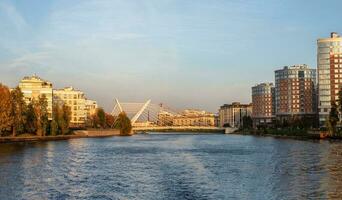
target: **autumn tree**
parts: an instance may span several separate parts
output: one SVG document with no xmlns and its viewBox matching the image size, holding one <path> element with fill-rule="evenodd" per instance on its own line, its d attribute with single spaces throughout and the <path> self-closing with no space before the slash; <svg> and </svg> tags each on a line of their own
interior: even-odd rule
<svg viewBox="0 0 342 200">
<path fill-rule="evenodd" d="M 327 126 L 329 130 L 330 134 L 331 135 L 335 135 L 336 133 L 336 127 L 339 120 L 339 116 L 337 106 L 335 102 L 336 101 L 332 101 L 331 103 L 331 107 L 328 120 L 327 121 Z"/>
<path fill-rule="evenodd" d="M 5 86 L 0 83 L 0 136 L 4 135 L 5 132 L 9 131 L 12 126 L 13 122 L 12 111 L 11 95 L 9 90 L 8 87 Z"/>
<path fill-rule="evenodd" d="M 25 115 L 26 105 L 24 101 L 23 94 L 21 91 L 22 90 L 18 87 L 17 87 L 11 91 L 11 94 L 12 110 L 11 114 L 13 118 L 12 131 L 12 135 L 15 136 L 16 136 L 17 133 L 23 133 L 25 128 L 26 119 Z"/>
<path fill-rule="evenodd" d="M 62 110 L 62 122 L 63 122 L 60 127 L 61 127 L 61 131 L 63 135 L 68 133 L 69 131 L 70 124 L 71 118 L 71 108 L 68 106 L 64 104 L 63 103 Z"/>
<path fill-rule="evenodd" d="M 115 121 L 115 117 L 110 114 L 106 113 L 105 115 L 106 119 L 106 126 L 107 128 L 111 128 L 113 125 Z"/>
<path fill-rule="evenodd" d="M 36 118 L 35 124 L 38 136 L 45 136 L 48 124 L 48 105 L 47 100 L 45 95 L 43 95 L 39 97 L 38 100 L 34 100 L 34 104 L 33 102 L 34 107 L 34 111 Z"/>
<path fill-rule="evenodd" d="M 132 131 L 132 128 L 131 121 L 127 116 L 125 112 L 121 112 L 118 116 L 116 122 L 117 126 L 116 127 L 120 129 L 120 135 L 126 136 L 131 135 Z"/>
<path fill-rule="evenodd" d="M 99 124 L 101 128 L 105 128 L 106 124 L 106 114 L 104 110 L 102 109 L 104 108 L 98 108 L 96 112 L 97 117 L 98 121 L 98 126 Z"/>
<path fill-rule="evenodd" d="M 26 110 L 25 111 L 25 116 L 26 122 L 24 126 L 25 127 L 25 131 L 29 133 L 36 133 L 36 116 L 33 102 L 30 102 L 27 106 Z"/>
<path fill-rule="evenodd" d="M 70 107 L 64 104 L 54 104 L 53 107 L 53 115 L 52 120 L 50 125 L 51 129 L 51 135 L 55 135 L 60 134 L 64 135 L 68 133 L 69 131 L 70 122 L 71 118 L 71 112 Z"/>
</svg>

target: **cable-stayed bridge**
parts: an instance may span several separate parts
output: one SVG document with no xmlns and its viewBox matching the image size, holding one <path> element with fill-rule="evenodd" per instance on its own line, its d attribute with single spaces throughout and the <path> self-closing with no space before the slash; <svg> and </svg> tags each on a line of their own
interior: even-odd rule
<svg viewBox="0 0 342 200">
<path fill-rule="evenodd" d="M 125 112 L 128 117 L 130 118 L 134 131 L 151 131 L 176 130 L 174 131 L 181 130 L 203 130 L 214 131 L 224 130 L 224 129 L 213 126 L 193 125 L 195 126 L 175 126 L 173 122 L 174 117 L 181 116 L 181 112 L 171 108 L 166 105 L 161 103 L 155 104 L 150 100 L 143 102 L 121 102 L 117 99 L 115 99 L 115 104 L 113 109 L 111 113 L 114 116 L 118 116 L 121 112 Z"/>
</svg>

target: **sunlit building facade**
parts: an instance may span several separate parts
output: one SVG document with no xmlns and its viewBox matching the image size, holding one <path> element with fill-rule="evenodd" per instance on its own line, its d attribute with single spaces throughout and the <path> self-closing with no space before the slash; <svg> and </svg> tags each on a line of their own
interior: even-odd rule
<svg viewBox="0 0 342 200">
<path fill-rule="evenodd" d="M 28 76 L 23 78 L 19 83 L 19 87 L 21 90 L 23 94 L 25 103 L 28 104 L 34 100 L 38 100 L 39 97 L 45 96 L 47 100 L 48 117 L 51 121 L 52 117 L 52 113 L 53 95 L 52 83 L 48 81 L 44 80 L 39 77 L 35 75 L 31 76 Z"/>
<path fill-rule="evenodd" d="M 97 107 L 98 109 L 98 105 L 96 101 L 87 99 L 85 101 L 85 106 L 86 114 L 87 118 L 95 114 L 96 112 Z"/>
<path fill-rule="evenodd" d="M 254 127 L 261 126 L 270 125 L 273 123 L 275 116 L 275 89 L 273 83 L 262 83 L 252 87 L 252 100 L 253 108 L 252 115 L 253 123 Z"/>
<path fill-rule="evenodd" d="M 324 126 L 330 111 L 332 101 L 336 101 L 338 98 L 338 93 L 342 86 L 342 39 L 338 33 L 332 32 L 329 38 L 317 39 L 317 59 L 318 81 L 318 104 L 319 120 L 320 126 Z"/>
<path fill-rule="evenodd" d="M 186 109 L 188 110 L 184 110 L 181 115 L 174 116 L 173 119 L 172 125 L 175 126 L 215 126 L 215 116 L 213 113 L 209 113 L 205 111 L 192 109 Z"/>
<path fill-rule="evenodd" d="M 76 90 L 72 87 L 66 87 L 66 88 L 54 90 L 53 93 L 55 103 L 59 103 L 64 104 L 70 107 L 71 111 L 71 126 L 75 126 L 76 127 L 85 125 L 85 121 L 87 116 L 86 105 L 86 101 L 84 93 L 82 91 Z"/>
<path fill-rule="evenodd" d="M 231 104 L 225 104 L 219 108 L 219 119 L 220 127 L 231 127 L 238 128 L 242 126 L 243 126 L 243 117 L 247 116 L 251 116 L 253 108 L 252 104 L 242 104 L 238 102 L 234 102 Z"/>
<path fill-rule="evenodd" d="M 288 120 L 295 116 L 307 116 L 311 115 L 313 118 L 316 113 L 317 102 L 316 81 L 316 70 L 310 68 L 306 65 L 295 65 L 290 67 L 286 66 L 282 69 L 275 71 L 275 100 L 276 110 L 275 110 L 277 119 L 282 120 L 280 121 Z"/>
</svg>

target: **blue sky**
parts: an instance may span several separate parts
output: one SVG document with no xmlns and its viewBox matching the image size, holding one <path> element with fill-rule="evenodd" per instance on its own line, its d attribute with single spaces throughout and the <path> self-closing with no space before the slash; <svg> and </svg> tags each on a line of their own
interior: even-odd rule
<svg viewBox="0 0 342 200">
<path fill-rule="evenodd" d="M 342 1 L 294 0 L 94 0 L 32 0 L 28 1 L 18 0 L 0 0 L 0 81 L 12 87 L 16 85 L 22 76 L 36 74 L 54 83 L 54 87 L 59 88 L 71 85 L 86 92 L 87 96 L 98 101 L 108 112 L 113 105 L 113 99 L 118 98 L 122 101 L 142 101 L 149 99 L 156 103 L 162 102 L 176 109 L 191 108 L 198 108 L 216 112 L 220 105 L 234 101 L 251 102 L 250 87 L 260 82 L 274 81 L 274 70 L 286 65 L 301 64 L 305 63 L 316 69 L 316 39 L 329 36 L 330 32 L 335 31 L 342 33 Z"/>
</svg>

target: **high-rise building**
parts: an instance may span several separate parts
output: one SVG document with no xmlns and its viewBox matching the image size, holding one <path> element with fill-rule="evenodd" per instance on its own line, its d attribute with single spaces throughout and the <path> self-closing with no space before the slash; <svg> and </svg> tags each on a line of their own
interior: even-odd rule
<svg viewBox="0 0 342 200">
<path fill-rule="evenodd" d="M 318 80 L 318 107 L 320 127 L 325 125 L 325 121 L 329 114 L 331 106 L 331 101 L 334 101 L 338 99 L 338 93 L 341 88 L 342 90 L 342 38 L 338 34 L 333 32 L 329 38 L 317 39 L 317 58 Z"/>
<path fill-rule="evenodd" d="M 219 108 L 219 119 L 220 127 L 227 127 L 225 126 L 240 128 L 243 124 L 243 117 L 246 116 L 251 116 L 253 107 L 252 104 L 241 104 L 238 102 L 234 102 L 231 104 L 225 104 Z"/>
<path fill-rule="evenodd" d="M 316 70 L 310 68 L 306 65 L 296 65 L 288 67 L 286 66 L 282 69 L 275 71 L 275 86 L 276 118 L 282 121 L 291 119 L 290 117 L 307 115 L 315 116 L 316 112 L 316 101 Z"/>
<path fill-rule="evenodd" d="M 252 99 L 253 109 L 252 114 L 253 122 L 254 126 L 265 125 L 271 125 L 275 116 L 275 89 L 273 83 L 262 83 L 252 87 Z"/>
<path fill-rule="evenodd" d="M 31 76 L 25 77 L 19 82 L 19 87 L 21 90 L 23 94 L 25 103 L 28 104 L 32 101 L 34 100 L 38 100 L 39 97 L 45 96 L 47 100 L 48 117 L 51 121 L 52 117 L 52 110 L 53 94 L 52 83 L 44 80 L 39 77 L 35 75 Z"/>
<path fill-rule="evenodd" d="M 71 111 L 71 126 L 84 126 L 87 115 L 86 106 L 86 101 L 84 93 L 82 91 L 76 90 L 72 87 L 65 87 L 67 88 L 54 90 L 53 93 L 55 103 L 65 104 L 66 105 L 70 107 Z"/>
</svg>

